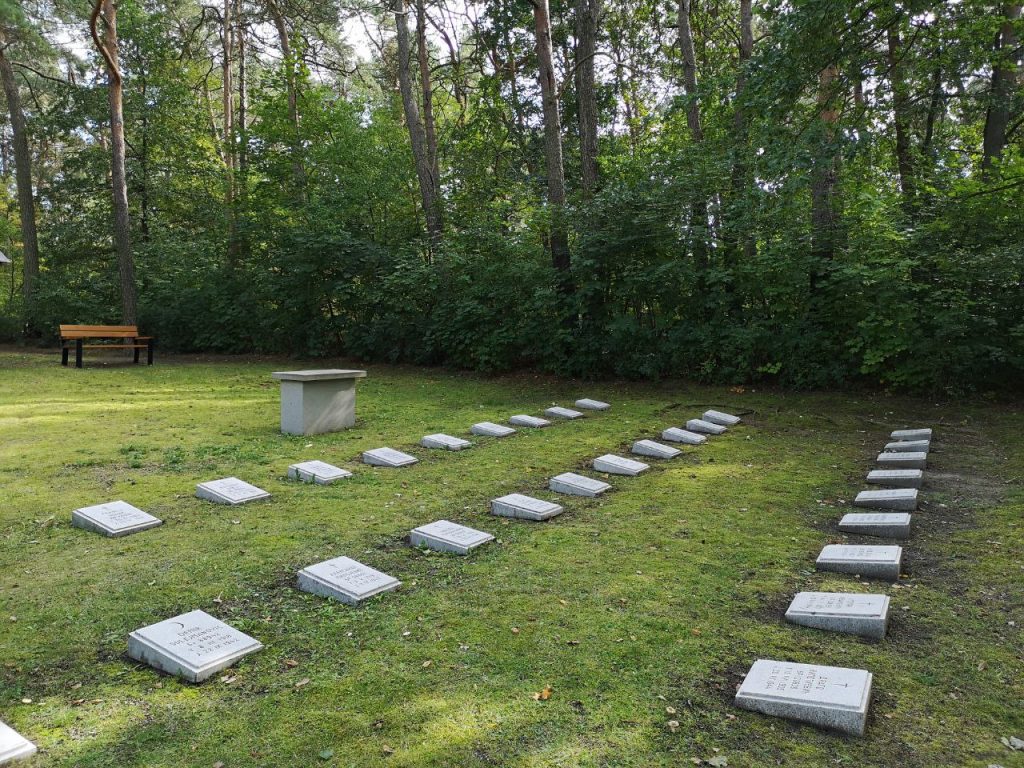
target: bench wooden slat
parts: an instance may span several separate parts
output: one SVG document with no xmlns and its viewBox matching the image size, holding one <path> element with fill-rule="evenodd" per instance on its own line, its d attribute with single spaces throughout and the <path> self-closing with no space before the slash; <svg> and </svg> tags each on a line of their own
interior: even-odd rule
<svg viewBox="0 0 1024 768">
<path fill-rule="evenodd" d="M 148 348 L 148 344 L 117 344 L 111 343 L 109 344 L 86 344 L 82 345 L 82 349 L 103 349 L 126 348 L 139 348 L 144 349 Z"/>
<path fill-rule="evenodd" d="M 62 332 L 66 331 L 91 332 L 137 332 L 138 327 L 134 325 L 84 325 L 62 324 L 59 327 Z"/>
<path fill-rule="evenodd" d="M 135 349 L 135 363 L 139 362 L 139 349 L 148 349 L 148 364 L 152 365 L 153 355 L 154 337 L 139 335 L 138 327 L 133 325 L 84 325 L 62 324 L 59 327 L 61 336 L 62 358 L 62 365 L 67 365 L 69 348 L 74 345 L 76 352 L 76 367 L 82 368 L 82 350 L 87 349 Z M 84 339 L 106 342 L 90 344 L 83 344 Z"/>
</svg>

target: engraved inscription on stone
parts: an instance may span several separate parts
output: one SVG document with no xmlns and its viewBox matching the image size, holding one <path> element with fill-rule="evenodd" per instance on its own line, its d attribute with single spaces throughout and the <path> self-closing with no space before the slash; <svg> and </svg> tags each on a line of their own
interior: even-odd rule
<svg viewBox="0 0 1024 768">
<path fill-rule="evenodd" d="M 493 535 L 445 520 L 440 520 L 417 528 L 411 532 L 411 541 L 414 546 L 424 546 L 438 551 L 451 552 L 458 554 L 466 554 L 471 550 L 494 539 Z"/>
<path fill-rule="evenodd" d="M 560 493 L 588 497 L 597 497 L 612 487 L 607 483 L 575 473 L 564 473 L 550 479 L 549 484 L 551 490 Z"/>
<path fill-rule="evenodd" d="M 822 550 L 816 562 L 816 567 L 821 570 L 896 580 L 899 576 L 902 553 L 902 548 L 898 546 L 866 546 L 844 545 L 827 545 Z"/>
<path fill-rule="evenodd" d="M 290 465 L 288 472 L 288 478 L 325 485 L 340 479 L 351 477 L 353 473 L 319 460 L 313 460 Z"/>
<path fill-rule="evenodd" d="M 597 471 L 612 474 L 630 476 L 636 476 L 649 469 L 649 465 L 641 462 L 611 454 L 607 454 L 594 459 L 593 464 L 593 468 Z"/>
<path fill-rule="evenodd" d="M 630 451 L 634 454 L 666 459 L 680 455 L 681 451 L 673 447 L 661 444 L 651 440 L 639 440 L 634 443 Z"/>
<path fill-rule="evenodd" d="M 495 499 L 490 502 L 491 513 L 496 515 L 537 521 L 546 520 L 563 512 L 563 508 L 557 504 L 521 494 L 515 493 Z"/>
<path fill-rule="evenodd" d="M 380 593 L 396 589 L 401 583 L 395 578 L 347 557 L 338 557 L 302 569 L 297 576 L 300 589 L 323 596 L 334 598 L 353 605 Z"/>
<path fill-rule="evenodd" d="M 890 538 L 905 539 L 910 537 L 911 515 L 907 513 L 848 513 L 842 518 L 839 524 L 839 529 L 845 532 Z"/>
<path fill-rule="evenodd" d="M 865 482 L 869 484 L 897 487 L 920 488 L 923 481 L 923 471 L 919 469 L 882 469 L 869 471 Z"/>
<path fill-rule="evenodd" d="M 606 410 L 610 408 L 610 404 L 598 400 L 587 398 L 576 400 L 575 407 L 587 410 Z"/>
<path fill-rule="evenodd" d="M 904 511 L 913 511 L 917 508 L 918 493 L 917 489 L 909 488 L 900 488 L 898 489 L 872 490 L 859 492 L 854 501 L 855 506 L 862 507 L 899 510 Z"/>
<path fill-rule="evenodd" d="M 123 501 L 119 500 L 72 511 L 72 524 L 76 527 L 97 532 L 110 537 L 118 537 L 138 532 L 161 525 L 161 520 Z"/>
<path fill-rule="evenodd" d="M 708 439 L 706 435 L 674 427 L 666 429 L 662 433 L 662 438 L 668 441 L 692 445 L 699 445 L 707 442 Z"/>
<path fill-rule="evenodd" d="M 270 493 L 235 477 L 229 477 L 221 479 L 198 484 L 196 492 L 197 497 L 223 504 L 236 505 L 256 500 L 270 498 Z"/>
<path fill-rule="evenodd" d="M 926 467 L 928 455 L 926 452 L 883 452 L 878 455 L 876 460 L 879 465 L 883 467 L 922 469 Z"/>
<path fill-rule="evenodd" d="M 928 452 L 930 448 L 930 441 L 926 440 L 914 440 L 912 441 L 898 441 L 887 443 L 884 448 L 884 452 Z"/>
<path fill-rule="evenodd" d="M 514 428 L 490 422 L 481 422 L 471 426 L 471 432 L 476 435 L 482 436 L 503 437 L 513 434 L 517 431 Z"/>
<path fill-rule="evenodd" d="M 426 448 L 452 450 L 453 451 L 463 450 L 472 446 L 471 441 L 441 433 L 424 436 L 421 440 L 421 445 Z"/>
<path fill-rule="evenodd" d="M 583 416 L 582 412 L 562 407 L 556 406 L 545 409 L 545 415 L 554 418 L 559 418 L 571 420 L 582 418 Z"/>
<path fill-rule="evenodd" d="M 888 596 L 876 594 L 817 592 L 801 592 L 795 596 L 785 614 L 787 621 L 806 627 L 878 639 L 885 638 L 890 600 Z"/>
<path fill-rule="evenodd" d="M 362 454 L 364 463 L 375 466 L 390 467 L 400 467 L 410 465 L 415 463 L 419 460 L 409 454 L 387 447 L 367 451 Z"/>
</svg>

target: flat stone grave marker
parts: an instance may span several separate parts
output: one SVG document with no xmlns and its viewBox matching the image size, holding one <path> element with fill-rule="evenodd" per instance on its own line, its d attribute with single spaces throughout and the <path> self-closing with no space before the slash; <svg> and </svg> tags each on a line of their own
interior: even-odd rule
<svg viewBox="0 0 1024 768">
<path fill-rule="evenodd" d="M 312 460 L 291 465 L 288 469 L 288 477 L 302 482 L 326 485 L 341 479 L 352 477 L 353 473 L 349 471 L 319 460 Z"/>
<path fill-rule="evenodd" d="M 466 555 L 472 550 L 495 539 L 491 534 L 445 520 L 439 520 L 432 523 L 412 529 L 410 536 L 411 542 L 414 546 L 422 546 L 437 551 Z"/>
<path fill-rule="evenodd" d="M 496 437 L 504 437 L 514 434 L 517 430 L 511 427 L 490 422 L 481 422 L 471 426 L 471 431 L 474 435 Z"/>
<path fill-rule="evenodd" d="M 918 495 L 918 490 L 914 488 L 899 488 L 897 489 L 869 490 L 858 493 L 854 500 L 854 506 L 882 509 L 889 509 L 903 511 L 913 511 L 917 509 Z"/>
<path fill-rule="evenodd" d="M 631 452 L 638 455 L 648 456 L 656 458 L 667 459 L 673 458 L 681 454 L 681 450 L 647 439 L 636 441 L 632 444 Z"/>
<path fill-rule="evenodd" d="M 902 555 L 902 546 L 866 546 L 833 544 L 824 546 L 816 561 L 816 569 L 823 571 L 853 574 L 896 581 L 899 577 Z"/>
<path fill-rule="evenodd" d="M 407 466 L 418 462 L 418 458 L 405 453 L 388 447 L 384 447 L 363 452 L 362 456 L 363 462 L 369 465 L 394 468 Z"/>
<path fill-rule="evenodd" d="M 570 420 L 578 419 L 584 417 L 582 412 L 558 406 L 556 406 L 545 409 L 545 415 L 552 418 L 560 418 Z"/>
<path fill-rule="evenodd" d="M 686 429 L 693 432 L 715 435 L 719 435 L 726 432 L 727 428 L 721 425 L 712 423 L 701 419 L 691 419 L 686 422 Z"/>
<path fill-rule="evenodd" d="M 715 424 L 728 427 L 741 423 L 741 418 L 727 413 L 716 410 L 706 410 L 702 416 L 702 420 Z"/>
<path fill-rule="evenodd" d="M 611 407 L 608 403 L 593 399 L 588 398 L 584 398 L 575 401 L 575 407 L 587 410 L 595 410 L 600 411 L 607 410 Z"/>
<path fill-rule="evenodd" d="M 121 500 L 110 502 L 78 509 L 72 512 L 72 526 L 102 534 L 109 537 L 119 537 L 135 533 L 161 525 L 161 520 Z"/>
<path fill-rule="evenodd" d="M 535 428 L 548 427 L 552 423 L 545 419 L 522 414 L 512 416 L 509 420 L 510 425 Z"/>
<path fill-rule="evenodd" d="M 605 482 L 574 473 L 564 473 L 550 479 L 549 486 L 551 490 L 560 493 L 593 498 L 598 496 L 610 489 L 611 485 Z"/>
<path fill-rule="evenodd" d="M 932 436 L 933 432 L 931 428 L 920 428 L 916 429 L 910 429 L 896 430 L 890 433 L 891 440 L 914 440 L 925 439 L 930 440 Z"/>
<path fill-rule="evenodd" d="M 865 481 L 869 484 L 897 487 L 920 488 L 923 481 L 923 472 L 919 469 L 884 469 L 870 471 Z"/>
<path fill-rule="evenodd" d="M 10 761 L 25 759 L 37 753 L 37 747 L 3 722 L 0 722 L 0 766 Z"/>
<path fill-rule="evenodd" d="M 201 610 L 195 610 L 134 631 L 128 636 L 128 653 L 130 657 L 169 674 L 197 683 L 232 665 L 246 655 L 260 650 L 264 647 L 260 642 Z"/>
<path fill-rule="evenodd" d="M 421 445 L 427 448 L 457 451 L 472 447 L 472 443 L 468 440 L 441 433 L 424 436 L 421 440 Z"/>
<path fill-rule="evenodd" d="M 562 506 L 555 503 L 516 493 L 493 499 L 490 503 L 491 512 L 496 515 L 535 521 L 542 521 L 547 520 L 560 514 L 564 511 Z"/>
<path fill-rule="evenodd" d="M 887 627 L 890 599 L 887 595 L 825 592 L 800 592 L 795 596 L 785 614 L 787 621 L 804 626 L 823 630 L 856 635 L 879 640 L 884 638 Z"/>
<path fill-rule="evenodd" d="M 897 512 L 895 513 L 849 513 L 843 516 L 838 526 L 841 531 L 864 535 L 898 539 L 906 539 L 910 537 L 911 515 L 907 513 Z"/>
<path fill-rule="evenodd" d="M 306 567 L 298 572 L 298 585 L 301 590 L 322 596 L 335 599 L 350 605 L 356 605 L 365 600 L 382 593 L 396 589 L 400 586 L 401 582 L 389 575 L 372 568 L 350 558 L 342 556 Z"/>
<path fill-rule="evenodd" d="M 706 435 L 679 428 L 673 427 L 667 429 L 662 432 L 661 437 L 666 440 L 674 442 L 692 445 L 699 445 L 707 442 L 708 439 Z"/>
<path fill-rule="evenodd" d="M 610 474 L 630 476 L 636 476 L 649 469 L 649 465 L 641 462 L 611 454 L 607 454 L 594 459 L 593 464 L 594 470 Z"/>
<path fill-rule="evenodd" d="M 927 453 L 930 448 L 930 440 L 915 440 L 913 441 L 896 441 L 887 443 L 883 450 L 886 452 L 922 452 Z"/>
<path fill-rule="evenodd" d="M 863 670 L 758 659 L 752 666 L 736 694 L 735 703 L 738 707 L 765 714 L 809 723 L 824 728 L 860 736 L 864 734 L 872 684 L 872 674 Z"/>
<path fill-rule="evenodd" d="M 238 505 L 258 500 L 270 498 L 271 494 L 257 487 L 235 477 L 228 477 L 222 479 L 201 483 L 196 486 L 196 496 L 217 503 L 231 505 Z"/>
<path fill-rule="evenodd" d="M 876 461 L 881 468 L 896 468 L 925 469 L 926 467 L 928 454 L 925 452 L 883 452 L 878 455 Z"/>
</svg>

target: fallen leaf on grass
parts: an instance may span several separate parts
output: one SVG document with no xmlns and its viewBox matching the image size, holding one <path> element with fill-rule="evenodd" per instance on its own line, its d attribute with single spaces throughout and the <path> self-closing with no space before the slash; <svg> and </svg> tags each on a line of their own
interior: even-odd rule
<svg viewBox="0 0 1024 768">
<path fill-rule="evenodd" d="M 714 766 L 717 768 L 727 768 L 728 764 L 728 759 L 724 756 L 716 756 L 706 761 L 709 766 Z"/>
<path fill-rule="evenodd" d="M 422 668 L 427 668 L 431 666 L 432 665 L 432 661 L 431 660 L 427 660 L 422 663 Z"/>
<path fill-rule="evenodd" d="M 385 744 L 382 748 L 382 752 L 386 755 L 390 755 L 394 753 L 395 751 L 393 748 L 388 745 Z"/>
<path fill-rule="evenodd" d="M 520 629 L 517 627 L 512 627 L 511 630 L 512 634 L 518 635 L 520 633 Z"/>
<path fill-rule="evenodd" d="M 299 688 L 307 685 L 312 681 L 308 678 L 304 678 L 296 683 L 295 684 L 295 688 Z"/>
<path fill-rule="evenodd" d="M 550 699 L 554 689 L 550 686 L 545 686 L 541 691 L 532 694 L 532 698 L 537 701 L 546 701 Z"/>
<path fill-rule="evenodd" d="M 334 755 L 334 751 L 331 749 L 325 749 L 319 753 L 319 758 L 323 760 L 327 760 L 331 759 Z"/>
</svg>

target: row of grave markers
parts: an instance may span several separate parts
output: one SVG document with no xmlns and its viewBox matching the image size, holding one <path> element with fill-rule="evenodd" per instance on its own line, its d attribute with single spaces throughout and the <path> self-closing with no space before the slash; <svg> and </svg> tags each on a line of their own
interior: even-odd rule
<svg viewBox="0 0 1024 768">
<path fill-rule="evenodd" d="M 233 665 L 241 658 L 264 648 L 259 641 L 199 609 L 132 631 L 128 638 L 128 656 L 186 681 L 198 683 Z M 299 589 L 353 605 L 401 586 L 400 580 L 343 555 L 302 569 L 296 574 Z M 71 523 L 75 526 L 113 538 L 136 533 L 161 525 L 163 521 L 123 500 L 73 510 Z M 494 535 L 443 519 L 412 529 L 409 542 L 416 546 L 462 555 L 494 539 Z M 564 512 L 561 505 L 515 492 L 492 500 L 489 506 L 493 515 L 536 521 L 547 520 Z M 701 418 L 688 421 L 685 429 L 672 427 L 661 433 L 664 440 L 693 445 L 705 443 L 709 434 L 723 434 L 729 426 L 739 423 L 739 417 L 710 409 Z M 231 477 L 197 484 L 196 497 L 232 506 L 271 497 L 269 493 L 238 478 Z M 549 479 L 549 488 L 556 493 L 594 498 L 612 487 L 608 483 L 570 471 Z M 352 476 L 352 472 L 321 461 L 307 461 L 289 466 L 288 478 L 324 485 Z M 0 721 L 0 764 L 35 754 L 35 746 Z M 593 470 L 607 474 L 636 476 L 650 468 L 646 463 L 608 453 L 593 460 Z M 419 461 L 413 456 L 388 447 L 363 452 L 362 461 L 372 466 L 403 467 Z M 679 455 L 681 450 L 652 440 L 636 440 L 630 450 L 635 455 L 668 459 Z M 460 451 L 473 445 L 470 441 L 442 433 L 422 437 L 422 447 Z M 515 433 L 516 428 L 483 421 L 470 427 L 474 435 L 505 437 Z M 510 425 L 539 429 L 551 425 L 551 420 L 521 414 L 509 418 Z M 555 406 L 544 411 L 547 417 L 573 420 L 584 417 L 582 412 Z M 593 399 L 580 399 L 575 406 L 587 410 L 604 411 L 611 405 Z"/>
<path fill-rule="evenodd" d="M 864 735 L 873 679 L 872 673 L 864 670 L 761 659 L 754 663 L 736 694 L 735 705 L 746 709 L 856 735 Z M 859 492 L 854 502 L 854 506 L 896 511 L 845 514 L 838 526 L 841 531 L 868 536 L 905 540 L 910 536 L 911 514 L 916 508 L 932 433 L 930 428 L 892 431 L 891 441 L 877 458 L 878 469 L 868 472 L 867 483 L 889 488 Z M 890 599 L 887 595 L 825 592 L 801 592 L 795 596 L 785 614 L 787 620 L 798 625 L 881 640 L 886 634 Z M 816 561 L 817 570 L 896 581 L 901 573 L 902 547 L 897 545 L 865 546 L 832 544 L 824 547 Z"/>
</svg>

